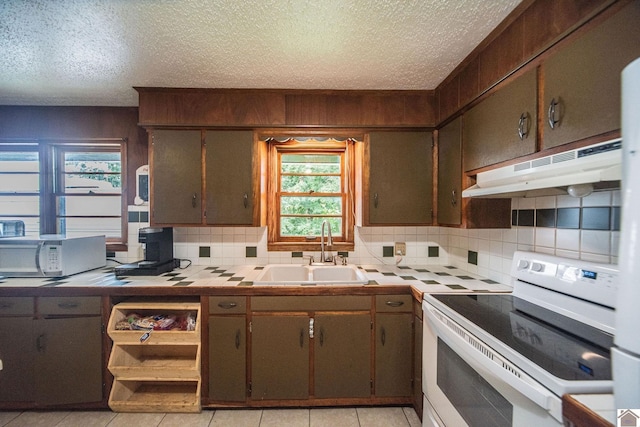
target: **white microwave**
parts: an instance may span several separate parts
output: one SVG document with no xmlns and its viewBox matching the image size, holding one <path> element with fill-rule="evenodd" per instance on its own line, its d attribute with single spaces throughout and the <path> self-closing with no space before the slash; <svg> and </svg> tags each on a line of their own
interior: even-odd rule
<svg viewBox="0 0 640 427">
<path fill-rule="evenodd" d="M 20 237 L 0 239 L 0 276 L 11 277 L 63 277 L 106 266 L 106 236 L 67 237 L 60 235 L 42 235 L 38 238 L 30 237 Z"/>
</svg>

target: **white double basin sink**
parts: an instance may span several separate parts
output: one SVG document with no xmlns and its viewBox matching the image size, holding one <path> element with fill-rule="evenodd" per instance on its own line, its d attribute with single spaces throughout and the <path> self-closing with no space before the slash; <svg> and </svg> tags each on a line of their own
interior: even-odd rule
<svg viewBox="0 0 640 427">
<path fill-rule="evenodd" d="M 355 265 L 305 265 L 283 264 L 271 264 L 266 266 L 260 274 L 253 282 L 254 285 L 267 285 L 271 286 L 278 285 L 343 285 L 366 284 L 370 281 Z"/>
</svg>

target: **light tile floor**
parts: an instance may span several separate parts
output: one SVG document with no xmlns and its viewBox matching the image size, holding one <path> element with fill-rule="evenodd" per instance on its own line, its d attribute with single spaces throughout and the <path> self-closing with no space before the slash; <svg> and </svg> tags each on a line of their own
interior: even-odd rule
<svg viewBox="0 0 640 427">
<path fill-rule="evenodd" d="M 108 411 L 90 411 L 86 412 L 66 411 L 50 411 L 0 412 L 0 427 L 131 427 L 200 427 L 326 427 L 420 427 L 421 423 L 415 411 L 409 407 L 350 407 L 345 408 L 279 409 L 256 409 L 204 410 L 198 414 L 150 413 L 116 413 Z"/>
</svg>

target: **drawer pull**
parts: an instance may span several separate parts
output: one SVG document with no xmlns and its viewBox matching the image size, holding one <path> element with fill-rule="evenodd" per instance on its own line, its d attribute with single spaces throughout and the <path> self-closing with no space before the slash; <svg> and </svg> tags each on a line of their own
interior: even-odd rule
<svg viewBox="0 0 640 427">
<path fill-rule="evenodd" d="M 13 307 L 13 303 L 7 302 L 4 302 L 0 303 L 0 309 L 8 309 L 12 307 Z"/>
<path fill-rule="evenodd" d="M 66 309 L 72 309 L 77 308 L 81 305 L 79 303 L 75 302 L 70 302 L 66 303 L 59 303 L 58 306 L 59 308 Z"/>
<path fill-rule="evenodd" d="M 222 308 L 223 309 L 231 309 L 237 307 L 237 303 L 232 301 L 223 301 L 218 303 L 218 307 Z"/>
<path fill-rule="evenodd" d="M 405 304 L 404 303 L 403 301 L 387 301 L 386 304 L 387 306 L 394 307 L 399 307 Z"/>
</svg>

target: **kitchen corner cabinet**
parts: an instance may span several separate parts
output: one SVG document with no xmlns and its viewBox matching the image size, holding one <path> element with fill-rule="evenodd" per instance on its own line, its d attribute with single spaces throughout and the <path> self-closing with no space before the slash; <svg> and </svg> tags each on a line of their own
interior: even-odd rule
<svg viewBox="0 0 640 427">
<path fill-rule="evenodd" d="M 414 391 L 412 386 L 414 373 L 411 361 L 413 360 L 412 333 L 413 316 L 412 295 L 377 295 L 376 300 L 375 328 L 376 332 L 375 351 L 375 397 L 411 397 Z"/>
<path fill-rule="evenodd" d="M 532 69 L 514 80 L 505 87 L 494 93 L 464 114 L 463 123 L 463 171 L 469 171 L 534 153 L 536 148 L 537 110 L 537 76 L 536 69 Z"/>
<path fill-rule="evenodd" d="M 609 19 L 559 51 L 543 63 L 544 87 L 544 129 L 543 148 L 549 148 L 620 129 L 621 73 L 624 67 L 640 55 L 640 2 L 632 1 Z"/>
<path fill-rule="evenodd" d="M 19 402 L 26 405 L 30 402 L 38 406 L 101 402 L 103 397 L 102 386 L 102 334 L 101 301 L 99 297 L 40 297 L 37 302 L 38 312 L 34 311 L 34 298 L 27 297 L 0 298 L 0 358 L 3 362 L 3 368 L 0 372 L 0 402 Z"/>
<path fill-rule="evenodd" d="M 109 406 L 113 411 L 122 412 L 199 412 L 201 407 L 201 377 L 200 373 L 201 359 L 201 320 L 199 303 L 179 302 L 127 302 L 114 305 L 112 310 L 107 330 L 113 344 L 107 368 L 115 376 L 109 399 Z M 193 330 L 121 330 L 117 325 L 121 322 L 126 321 L 131 312 L 141 316 L 172 315 L 179 317 L 192 316 L 194 323 Z"/>
<path fill-rule="evenodd" d="M 432 215 L 433 173 L 432 146 L 432 132 L 408 132 L 371 132 L 365 148 L 365 169 L 369 175 L 365 176 L 364 203 L 364 225 L 430 225 L 433 221 Z"/>
<path fill-rule="evenodd" d="M 438 199 L 437 220 L 438 224 L 451 225 L 461 225 L 461 214 L 462 168 L 461 153 L 462 145 L 462 119 L 459 117 L 442 128 L 438 132 Z"/>
<path fill-rule="evenodd" d="M 247 348 L 246 303 L 247 297 L 240 296 L 218 297 L 209 297 L 209 318 L 208 322 L 209 350 L 209 400 L 219 402 L 245 402 L 247 398 L 246 353 Z"/>
<path fill-rule="evenodd" d="M 254 158 L 254 143 L 252 131 L 179 130 L 163 130 L 153 129 L 151 137 L 150 163 L 151 177 L 151 221 L 155 225 L 255 225 L 257 216 Z"/>
</svg>

